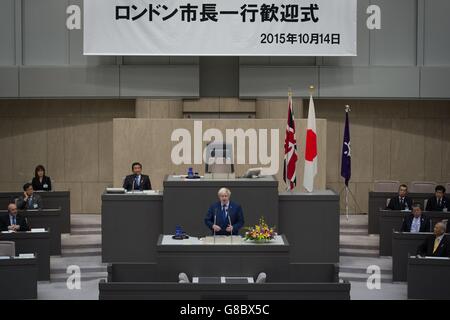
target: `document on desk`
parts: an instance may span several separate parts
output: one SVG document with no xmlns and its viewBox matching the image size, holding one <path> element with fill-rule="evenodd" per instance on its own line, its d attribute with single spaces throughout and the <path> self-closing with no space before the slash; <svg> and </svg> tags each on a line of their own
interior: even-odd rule
<svg viewBox="0 0 450 320">
<path fill-rule="evenodd" d="M 131 195 L 158 195 L 162 193 L 158 190 L 142 190 L 144 191 L 139 190 L 135 190 L 133 191 L 128 191 L 124 194 Z"/>
<path fill-rule="evenodd" d="M 157 190 L 144 190 L 143 193 L 148 195 L 152 195 L 159 194 L 161 193 Z"/>
<path fill-rule="evenodd" d="M 215 240 L 213 236 L 208 236 L 201 239 L 204 244 L 212 245 L 210 244 L 219 245 L 246 245 L 253 246 L 251 245 L 262 246 L 284 245 L 283 237 L 278 235 L 273 239 L 267 242 L 260 243 L 248 240 L 246 241 L 243 237 L 239 236 L 215 236 Z"/>
<path fill-rule="evenodd" d="M 33 233 L 41 233 L 46 232 L 45 228 L 32 228 L 30 232 Z"/>
<path fill-rule="evenodd" d="M 201 239 L 203 243 L 203 244 L 212 245 L 241 245 L 245 244 L 244 239 L 240 236 L 226 236 L 220 235 L 222 236 L 208 236 L 204 238 Z"/>
<path fill-rule="evenodd" d="M 186 175 L 172 175 L 171 178 L 175 179 L 179 179 L 185 181 L 198 181 L 203 179 L 205 177 L 201 175 L 200 175 L 195 178 L 188 178 L 188 176 Z"/>
</svg>

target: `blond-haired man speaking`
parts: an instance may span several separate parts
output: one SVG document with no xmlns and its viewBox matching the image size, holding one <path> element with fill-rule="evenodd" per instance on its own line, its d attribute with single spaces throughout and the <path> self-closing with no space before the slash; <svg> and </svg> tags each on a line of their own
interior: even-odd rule
<svg viewBox="0 0 450 320">
<path fill-rule="evenodd" d="M 231 201 L 230 202 L 231 192 L 228 188 L 221 188 L 218 192 L 219 201 L 211 205 L 205 219 L 205 223 L 211 231 L 217 235 L 237 235 L 244 224 L 244 218 L 242 209 L 240 205 Z"/>
</svg>

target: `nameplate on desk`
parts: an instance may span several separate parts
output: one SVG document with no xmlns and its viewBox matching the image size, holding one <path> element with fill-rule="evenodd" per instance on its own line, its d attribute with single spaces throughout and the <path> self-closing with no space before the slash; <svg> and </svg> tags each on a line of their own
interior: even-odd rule
<svg viewBox="0 0 450 320">
<path fill-rule="evenodd" d="M 0 232 L 4 234 L 13 233 L 13 231 L 12 230 L 8 230 L 6 231 L 5 231 Z"/>
<path fill-rule="evenodd" d="M 19 254 L 19 258 L 30 259 L 35 258 L 35 255 L 32 253 L 25 253 L 23 254 Z"/>
<path fill-rule="evenodd" d="M 9 256 L 0 256 L 0 260 L 8 260 L 12 257 Z"/>
<path fill-rule="evenodd" d="M 46 232 L 45 228 L 32 228 L 30 232 L 35 233 L 41 233 Z"/>
</svg>

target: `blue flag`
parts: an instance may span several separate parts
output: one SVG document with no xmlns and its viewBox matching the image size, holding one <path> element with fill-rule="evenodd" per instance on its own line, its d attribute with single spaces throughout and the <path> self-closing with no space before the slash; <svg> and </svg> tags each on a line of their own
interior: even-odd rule
<svg viewBox="0 0 450 320">
<path fill-rule="evenodd" d="M 345 183 L 347 187 L 351 177 L 351 150 L 350 137 L 349 118 L 348 114 L 349 110 L 349 108 L 347 105 L 346 112 L 346 119 L 344 133 L 342 152 L 341 171 L 341 176 L 345 179 Z"/>
</svg>

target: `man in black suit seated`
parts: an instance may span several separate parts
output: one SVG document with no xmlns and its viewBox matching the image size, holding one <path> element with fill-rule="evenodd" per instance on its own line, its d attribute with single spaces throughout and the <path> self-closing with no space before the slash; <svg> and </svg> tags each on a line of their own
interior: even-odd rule
<svg viewBox="0 0 450 320">
<path fill-rule="evenodd" d="M 435 196 L 432 197 L 428 199 L 426 207 L 426 211 L 447 211 L 449 208 L 450 210 L 449 205 L 450 205 L 449 200 L 445 195 L 446 190 L 444 186 L 440 185 L 437 185 L 435 189 Z"/>
<path fill-rule="evenodd" d="M 221 188 L 218 192 L 219 201 L 218 201 L 211 205 L 205 219 L 205 223 L 210 230 L 217 235 L 238 235 L 240 230 L 244 224 L 244 217 L 242 209 L 240 205 L 231 201 L 230 200 L 231 193 L 229 189 L 225 188 Z"/>
<path fill-rule="evenodd" d="M 23 187 L 24 192 L 23 196 L 20 196 L 17 201 L 17 208 L 21 210 L 38 209 L 42 208 L 42 200 L 40 196 L 41 195 L 36 194 L 31 183 L 26 183 Z"/>
<path fill-rule="evenodd" d="M 8 205 L 8 213 L 1 216 L 0 219 L 0 231 L 8 231 L 8 230 L 16 232 L 19 231 L 29 231 L 30 229 L 27 223 L 27 222 L 26 218 L 17 213 L 17 206 L 12 203 Z"/>
<path fill-rule="evenodd" d="M 399 188 L 398 195 L 398 197 L 393 197 L 395 198 L 390 199 L 389 203 L 386 209 L 395 210 L 400 210 L 411 209 L 412 207 L 412 199 L 407 196 L 408 190 L 408 189 L 407 185 L 403 184 L 401 184 Z"/>
<path fill-rule="evenodd" d="M 128 191 L 140 190 L 141 191 L 146 190 L 150 190 L 152 189 L 150 180 L 148 175 L 143 175 L 142 172 L 142 165 L 138 162 L 136 162 L 132 164 L 132 170 L 133 174 L 126 177 L 123 184 L 123 188 L 127 190 Z"/>
<path fill-rule="evenodd" d="M 405 217 L 402 224 L 401 231 L 404 232 L 410 232 L 414 233 L 421 232 L 429 232 L 431 231 L 430 227 L 431 225 L 430 219 L 422 214 L 422 210 L 420 204 L 416 203 L 413 205 L 413 209 L 412 213 Z"/>
<path fill-rule="evenodd" d="M 450 257 L 450 245 L 448 237 L 445 234 L 446 227 L 443 222 L 438 222 L 434 228 L 434 234 L 426 238 L 424 242 L 418 247 L 417 251 L 417 255 L 422 256 L 447 257 Z"/>
</svg>

